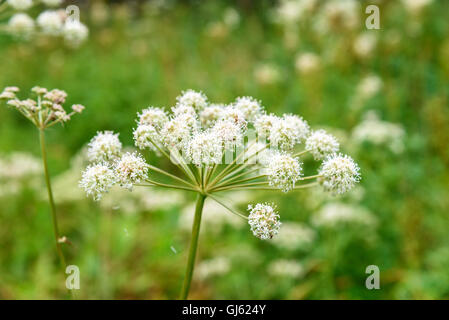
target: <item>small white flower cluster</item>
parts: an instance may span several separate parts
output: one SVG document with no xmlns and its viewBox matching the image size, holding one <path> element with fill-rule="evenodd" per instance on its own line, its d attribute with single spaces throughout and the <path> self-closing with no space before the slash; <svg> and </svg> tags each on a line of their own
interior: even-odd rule
<svg viewBox="0 0 449 320">
<path fill-rule="evenodd" d="M 359 168 L 352 158 L 346 155 L 338 154 L 334 154 L 329 156 L 328 156 L 322 164 L 319 170 L 319 174 L 322 176 L 321 181 L 324 189 L 335 194 L 341 194 L 346 192 L 353 188 L 355 184 L 359 182 L 360 178 Z"/>
<path fill-rule="evenodd" d="M 67 16 L 66 12 L 62 9 L 56 9 L 54 10 L 46 10 L 40 13 L 36 19 L 36 21 L 26 13 L 20 12 L 13 14 L 8 21 L 7 30 L 12 34 L 19 37 L 27 38 L 40 32 L 45 35 L 54 36 L 62 36 L 68 45 L 75 47 L 79 46 L 88 36 L 88 29 L 84 24 L 79 21 Z M 24 11 L 33 6 L 33 0 L 8 0 L 7 3 L 13 9 L 19 11 Z M 51 7 L 55 7 L 61 4 L 63 0 L 42 0 L 43 4 Z"/>
<path fill-rule="evenodd" d="M 17 87 L 6 87 L 0 95 L 0 100 L 5 100 L 8 105 L 16 109 L 32 122 L 39 128 L 42 129 L 49 127 L 58 123 L 63 123 L 69 121 L 74 114 L 81 113 L 85 107 L 79 104 L 72 105 L 72 112 L 67 113 L 63 106 L 67 97 L 67 92 L 57 89 L 50 90 L 36 86 L 31 89 L 33 94 L 37 96 L 36 99 L 29 99 L 21 100 L 17 97 L 17 93 L 21 90 Z"/>
<path fill-rule="evenodd" d="M 380 120 L 377 114 L 373 111 L 369 111 L 364 115 L 364 120 L 353 129 L 351 139 L 356 145 L 360 145 L 364 143 L 372 144 L 378 146 L 385 146 L 392 152 L 396 154 L 402 153 L 405 148 L 404 144 L 405 136 L 405 131 L 402 125 L 388 122 Z"/>
<path fill-rule="evenodd" d="M 319 227 L 324 227 L 333 228 L 341 225 L 350 224 L 372 226 L 376 226 L 377 222 L 376 217 L 369 211 L 365 207 L 354 205 L 337 202 L 331 202 L 322 207 L 318 213 L 314 217 L 312 222 Z"/>
<path fill-rule="evenodd" d="M 325 131 L 325 130 L 321 129 L 316 131 L 311 132 L 306 141 L 305 148 L 310 151 L 313 156 L 315 160 L 320 160 L 324 159 L 327 155 L 336 153 L 339 149 L 339 144 L 336 138 Z"/>
<path fill-rule="evenodd" d="M 84 189 L 88 196 L 92 196 L 95 201 L 101 200 L 103 194 L 108 192 L 113 185 L 118 184 L 124 189 L 131 190 L 134 184 L 139 183 L 147 178 L 148 174 L 149 166 L 140 154 L 127 152 L 122 154 L 122 145 L 117 135 L 110 131 L 98 132 L 96 136 L 92 138 L 88 145 L 87 155 L 89 160 L 94 163 L 86 168 L 78 185 Z"/>
<path fill-rule="evenodd" d="M 279 231 L 281 224 L 279 220 L 279 215 L 276 210 L 273 204 L 263 203 L 259 203 L 254 206 L 250 205 L 249 204 L 248 209 L 249 213 L 248 220 L 251 230 L 256 237 L 263 240 L 272 239 Z"/>
<path fill-rule="evenodd" d="M 296 278 L 302 276 L 305 271 L 303 265 L 295 260 L 285 259 L 276 260 L 269 264 L 268 268 L 268 272 L 271 276 L 276 277 Z"/>
<path fill-rule="evenodd" d="M 282 152 L 276 152 L 271 158 L 266 169 L 270 186 L 276 187 L 280 189 L 284 192 L 287 192 L 294 188 L 295 184 L 300 178 L 302 174 L 302 167 L 297 158 L 294 158 L 290 155 L 286 153 Z"/>
</svg>

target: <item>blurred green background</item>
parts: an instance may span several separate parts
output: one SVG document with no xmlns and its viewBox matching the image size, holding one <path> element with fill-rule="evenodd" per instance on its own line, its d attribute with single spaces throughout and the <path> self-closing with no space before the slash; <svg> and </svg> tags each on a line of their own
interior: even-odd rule
<svg viewBox="0 0 449 320">
<path fill-rule="evenodd" d="M 77 49 L 67 48 L 58 38 L 34 37 L 26 41 L 0 34 L 0 87 L 17 85 L 24 99 L 33 85 L 66 90 L 69 104 L 80 103 L 87 109 L 65 125 L 47 130 L 48 150 L 61 231 L 72 243 L 64 247 L 69 263 L 80 267 L 82 285 L 75 297 L 87 299 L 177 299 L 185 267 L 193 209 L 193 197 L 189 194 L 152 189 L 129 192 L 115 190 L 99 204 L 88 199 L 76 185 L 84 165 L 82 149 L 98 130 L 115 130 L 125 145 L 132 146 L 132 132 L 137 112 L 150 105 L 170 107 L 183 89 L 202 90 L 212 102 L 232 102 L 236 97 L 249 95 L 261 100 L 268 112 L 301 114 L 313 128 L 324 127 L 339 137 L 344 152 L 350 154 L 361 166 L 362 184 L 344 197 L 331 197 L 318 190 L 288 193 L 240 192 L 229 196 L 243 210 L 249 201 L 276 201 L 284 224 L 277 242 L 261 241 L 252 236 L 247 225 L 213 203 L 206 203 L 195 276 L 190 298 L 211 299 L 449 299 L 449 144 L 449 1 L 356 1 L 355 11 L 331 1 L 156 1 L 66 1 L 80 5 L 82 22 L 89 26 L 89 39 Z M 54 246 L 50 214 L 40 165 L 38 131 L 20 114 L 4 105 L 0 106 L 0 299 L 44 299 L 67 298 Z M 365 29 L 365 6 L 374 2 L 380 7 L 380 30 Z M 380 290 L 368 290 L 365 286 L 367 265 L 377 265 L 380 270 Z M 149 161 L 163 167 L 168 165 L 148 153 Z"/>
</svg>

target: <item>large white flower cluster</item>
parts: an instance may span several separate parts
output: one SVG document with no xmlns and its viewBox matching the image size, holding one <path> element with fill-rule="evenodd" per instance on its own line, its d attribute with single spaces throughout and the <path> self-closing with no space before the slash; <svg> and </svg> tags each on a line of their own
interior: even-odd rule
<svg viewBox="0 0 449 320">
<path fill-rule="evenodd" d="M 360 180 L 359 167 L 349 156 L 338 154 L 339 144 L 335 137 L 319 129 L 311 132 L 309 125 L 302 117 L 292 114 L 276 115 L 267 113 L 259 101 L 251 97 L 240 97 L 228 104 L 211 104 L 204 93 L 192 90 L 187 90 L 177 97 L 175 105 L 167 111 L 163 108 L 149 107 L 138 113 L 137 126 L 133 132 L 135 146 L 142 150 L 148 149 L 166 157 L 186 175 L 186 180 L 147 164 L 141 156 L 134 153 L 122 153 L 122 146 L 117 135 L 110 131 L 100 132 L 89 142 L 88 158 L 98 164 L 87 168 L 80 183 L 87 193 L 97 199 L 113 185 L 118 183 L 121 187 L 131 190 L 133 186 L 143 181 L 150 185 L 156 185 L 190 190 L 211 198 L 238 215 L 243 216 L 212 195 L 217 192 L 234 189 L 258 189 L 279 190 L 283 192 L 320 185 L 333 194 L 347 192 Z M 280 226 L 279 215 L 272 205 L 264 203 L 249 206 L 248 221 L 255 236 L 262 239 L 270 239 L 277 234 Z M 323 161 L 317 175 L 303 176 L 303 164 L 299 157 L 311 154 L 316 161 Z M 149 179 L 148 172 L 150 168 L 184 185 L 171 185 Z M 306 180 L 317 180 L 309 183 L 301 183 Z"/>
</svg>

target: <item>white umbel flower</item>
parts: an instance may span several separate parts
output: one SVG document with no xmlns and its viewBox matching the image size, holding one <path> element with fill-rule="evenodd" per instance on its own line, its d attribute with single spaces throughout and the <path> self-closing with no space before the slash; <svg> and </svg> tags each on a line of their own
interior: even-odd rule
<svg viewBox="0 0 449 320">
<path fill-rule="evenodd" d="M 8 22 L 8 31 L 13 34 L 19 36 L 27 37 L 33 33 L 34 29 L 34 21 L 31 17 L 24 13 L 17 13 L 12 16 Z"/>
<path fill-rule="evenodd" d="M 82 174 L 82 177 L 78 185 L 85 190 L 87 196 L 92 196 L 95 201 L 101 200 L 103 194 L 108 192 L 111 187 L 116 183 L 116 179 L 114 173 L 110 167 L 106 164 L 102 163 L 100 163 L 93 165 L 89 165 L 86 169 Z"/>
<path fill-rule="evenodd" d="M 97 132 L 96 136 L 92 138 L 88 145 L 88 150 L 87 154 L 89 160 L 93 162 L 112 161 L 116 159 L 121 155 L 122 145 L 118 137 L 120 134 L 115 134 L 111 131 L 105 131 L 103 132 Z"/>
<path fill-rule="evenodd" d="M 52 35 L 58 35 L 61 33 L 63 26 L 63 17 L 61 13 L 61 12 L 53 10 L 47 10 L 43 12 L 37 17 L 37 24 L 42 28 L 42 32 L 45 34 Z"/>
<path fill-rule="evenodd" d="M 177 104 L 182 105 L 193 107 L 196 111 L 200 111 L 202 110 L 208 105 L 207 98 L 202 92 L 198 92 L 190 89 L 182 93 L 182 95 L 178 96 L 177 99 Z"/>
<path fill-rule="evenodd" d="M 14 9 L 19 11 L 23 11 L 28 9 L 33 5 L 33 1 L 31 0 L 7 0 L 7 3 Z"/>
<path fill-rule="evenodd" d="M 155 129 L 160 130 L 169 119 L 166 113 L 163 109 L 154 107 L 148 107 L 138 114 L 138 119 L 139 117 L 138 123 L 140 124 L 153 126 Z"/>
<path fill-rule="evenodd" d="M 306 140 L 305 146 L 306 150 L 310 151 L 315 160 L 322 160 L 327 156 L 334 153 L 338 152 L 339 148 L 339 144 L 337 140 L 334 136 L 329 134 L 325 130 L 321 129 L 312 132 Z"/>
<path fill-rule="evenodd" d="M 68 20 L 64 23 L 63 30 L 63 35 L 66 42 L 72 46 L 75 47 L 79 46 L 87 37 L 88 35 L 88 29 L 84 24 L 79 21 L 73 20 L 75 21 Z"/>
<path fill-rule="evenodd" d="M 300 178 L 302 174 L 302 168 L 297 158 L 293 158 L 291 155 L 284 153 L 275 153 L 270 159 L 267 168 L 266 172 L 268 176 L 269 185 L 280 189 L 284 192 L 287 192 L 294 188 L 295 184 Z"/>
<path fill-rule="evenodd" d="M 309 127 L 306 121 L 300 117 L 295 115 L 285 115 L 281 120 L 275 121 L 271 129 L 270 133 L 268 137 L 270 141 L 272 147 L 278 147 L 282 150 L 289 150 L 306 138 L 309 132 Z"/>
<path fill-rule="evenodd" d="M 234 103 L 234 107 L 241 111 L 242 111 L 244 118 L 248 121 L 252 121 L 259 115 L 260 115 L 263 109 L 259 101 L 251 97 L 238 97 Z"/>
<path fill-rule="evenodd" d="M 241 128 L 234 122 L 230 120 L 221 120 L 216 122 L 212 129 L 213 132 L 219 137 L 220 137 L 223 142 L 224 148 L 228 150 L 238 147 L 243 145 L 243 133 Z"/>
<path fill-rule="evenodd" d="M 203 126 L 207 128 L 212 126 L 215 122 L 221 118 L 222 118 L 223 114 L 224 105 L 214 104 L 212 104 L 201 111 L 200 116 L 200 120 Z"/>
<path fill-rule="evenodd" d="M 119 160 L 117 160 L 114 166 L 114 170 L 117 178 L 117 182 L 124 188 L 131 190 L 134 183 L 139 183 L 147 178 L 149 166 L 148 165 L 140 154 L 127 152 L 128 153 L 123 154 Z"/>
<path fill-rule="evenodd" d="M 339 154 L 335 154 L 328 157 L 323 163 L 318 173 L 322 176 L 321 182 L 326 190 L 336 194 L 341 194 L 346 192 L 355 186 L 355 184 L 359 182 L 360 178 L 359 167 L 352 158 L 346 155 Z"/>
<path fill-rule="evenodd" d="M 254 206 L 250 205 L 249 204 L 248 209 L 249 213 L 248 220 L 251 230 L 256 237 L 263 240 L 272 239 L 279 231 L 281 224 L 279 220 L 280 217 L 275 208 L 272 204 L 264 203 L 259 203 Z"/>
<path fill-rule="evenodd" d="M 222 140 L 218 134 L 211 130 L 198 133 L 192 137 L 192 138 L 188 143 L 187 147 L 185 151 L 188 159 L 195 165 L 199 167 L 205 166 L 208 167 L 212 165 L 221 163 L 221 161 L 223 154 Z"/>
<path fill-rule="evenodd" d="M 140 124 L 134 131 L 133 133 L 135 144 L 139 149 L 143 149 L 148 148 L 154 151 L 157 151 L 157 147 L 153 144 L 159 144 L 160 140 L 160 136 L 156 130 L 152 125 L 146 124 Z"/>
</svg>

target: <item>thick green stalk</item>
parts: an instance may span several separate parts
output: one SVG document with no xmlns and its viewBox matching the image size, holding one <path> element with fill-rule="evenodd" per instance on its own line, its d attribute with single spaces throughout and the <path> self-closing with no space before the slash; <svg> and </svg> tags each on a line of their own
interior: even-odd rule
<svg viewBox="0 0 449 320">
<path fill-rule="evenodd" d="M 44 129 L 39 129 L 39 134 L 41 150 L 42 157 L 44 169 L 46 183 L 51 210 L 52 221 L 56 247 L 59 258 L 65 273 L 66 264 L 64 255 L 61 247 L 61 243 L 59 241 L 60 237 L 57 218 L 56 209 L 53 196 L 48 168 L 46 151 L 45 142 Z"/>
<path fill-rule="evenodd" d="M 204 203 L 206 197 L 207 196 L 199 193 L 197 197 L 196 204 L 195 213 L 192 230 L 192 235 L 190 245 L 188 258 L 187 267 L 182 288 L 180 298 L 182 301 L 187 299 L 193 274 L 194 267 L 199 235 L 202 214 Z"/>
</svg>

